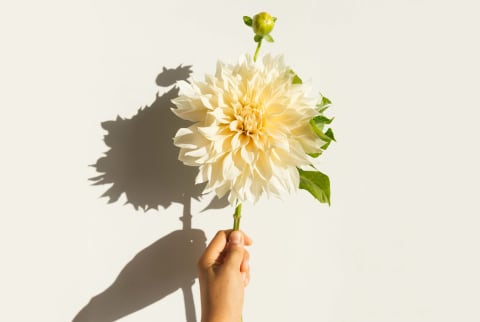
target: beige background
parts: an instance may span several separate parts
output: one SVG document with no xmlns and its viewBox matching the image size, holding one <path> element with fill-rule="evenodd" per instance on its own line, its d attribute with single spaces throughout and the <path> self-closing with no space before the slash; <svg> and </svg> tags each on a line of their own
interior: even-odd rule
<svg viewBox="0 0 480 322">
<path fill-rule="evenodd" d="M 114 291 L 108 311 L 131 310 L 135 298 L 144 306 L 150 300 L 155 303 L 124 317 L 122 321 L 186 321 L 181 285 L 189 289 L 195 253 L 203 246 L 202 233 L 210 240 L 217 229 L 231 227 L 231 208 L 202 210 L 210 199 L 193 200 L 190 208 L 181 197 L 168 207 L 145 212 L 130 205 L 124 195 L 110 205 L 101 195 L 109 188 L 105 185 L 93 186 L 88 179 L 99 175 L 92 166 L 108 149 L 102 138 L 108 133 L 99 125 L 118 116 L 130 120 L 140 107 L 149 105 L 167 90 L 154 84 L 162 69 L 192 64 L 195 77 L 214 71 L 217 58 L 235 61 L 240 54 L 255 50 L 249 31 L 240 18 L 266 9 L 279 18 L 273 34 L 277 43 L 266 44 L 262 52 L 282 53 L 299 74 L 335 103 L 329 114 L 335 116 L 334 128 L 338 139 L 325 156 L 320 166 L 332 178 L 332 208 L 321 205 L 302 192 L 286 201 L 268 200 L 245 206 L 242 226 L 256 242 L 251 249 L 252 281 L 247 292 L 244 321 L 421 322 L 479 321 L 480 283 L 479 132 L 479 7 L 476 1 L 386 1 L 364 0 L 311 1 L 58 1 L 2 1 L 0 5 L 1 166 L 0 283 L 0 321 L 70 321 L 92 297 L 107 289 L 129 262 L 134 266 L 126 281 L 135 284 L 136 278 L 155 286 L 122 303 L 122 291 Z M 179 217 L 190 209 L 193 216 L 192 223 L 201 242 L 181 244 L 194 233 L 182 235 Z M 192 286 L 195 308 L 187 305 L 190 321 L 199 316 L 198 282 Z M 162 187 L 169 192 L 170 183 L 177 193 L 189 188 L 170 178 Z M 152 254 L 139 253 L 153 243 Z M 132 154 L 114 159 L 121 164 Z M 118 137 L 120 144 L 130 139 Z"/>
</svg>

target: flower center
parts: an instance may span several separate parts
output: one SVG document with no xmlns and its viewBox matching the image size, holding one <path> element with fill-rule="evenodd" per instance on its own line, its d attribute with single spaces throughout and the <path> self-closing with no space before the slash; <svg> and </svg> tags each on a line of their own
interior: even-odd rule
<svg viewBox="0 0 480 322">
<path fill-rule="evenodd" d="M 247 135 L 256 134 L 262 129 L 263 125 L 263 114 L 260 108 L 246 104 L 236 113 L 236 118 L 239 122 L 238 123 L 238 129 Z"/>
</svg>

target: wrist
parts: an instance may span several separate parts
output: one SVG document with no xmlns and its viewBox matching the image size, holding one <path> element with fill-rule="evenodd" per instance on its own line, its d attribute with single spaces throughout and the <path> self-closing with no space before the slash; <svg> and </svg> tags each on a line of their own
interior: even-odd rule
<svg viewBox="0 0 480 322">
<path fill-rule="evenodd" d="M 237 318 L 232 317 L 232 315 L 230 314 L 207 314 L 205 315 L 206 316 L 202 315 L 201 322 L 241 322 L 242 319 L 241 316 Z"/>
</svg>

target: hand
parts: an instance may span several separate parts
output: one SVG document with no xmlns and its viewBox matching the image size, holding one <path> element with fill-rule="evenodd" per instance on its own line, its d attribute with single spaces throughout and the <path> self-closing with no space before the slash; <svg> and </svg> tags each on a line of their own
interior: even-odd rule
<svg viewBox="0 0 480 322">
<path fill-rule="evenodd" d="M 251 239 L 241 231 L 224 230 L 217 233 L 198 261 L 199 278 L 200 286 L 202 310 L 202 322 L 237 322 L 241 321 L 244 296 L 244 288 L 248 283 L 250 279 L 249 254 L 244 246 L 252 245 Z"/>
</svg>

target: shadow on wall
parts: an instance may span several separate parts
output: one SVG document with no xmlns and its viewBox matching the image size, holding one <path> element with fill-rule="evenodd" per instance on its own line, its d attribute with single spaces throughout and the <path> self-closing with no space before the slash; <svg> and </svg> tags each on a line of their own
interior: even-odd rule
<svg viewBox="0 0 480 322">
<path fill-rule="evenodd" d="M 197 278 L 196 262 L 206 246 L 206 238 L 203 231 L 191 228 L 191 198 L 199 199 L 204 186 L 193 184 L 198 169 L 185 166 L 177 159 L 178 150 L 173 144 L 172 139 L 179 128 L 189 126 L 189 123 L 175 116 L 170 109 L 174 107 L 171 101 L 179 95 L 179 87 L 173 86 L 170 90 L 157 97 L 151 105 L 139 110 L 131 119 L 125 119 L 118 116 L 116 120 L 103 122 L 102 127 L 108 132 L 103 140 L 110 149 L 98 160 L 94 166 L 100 175 L 90 179 L 96 185 L 111 184 L 103 196 L 109 198 L 109 203 L 116 202 L 122 194 L 126 195 L 127 203 L 146 211 L 150 209 L 167 208 L 174 202 L 183 203 L 183 229 L 175 231 L 158 240 L 138 253 L 122 270 L 111 286 L 101 293 L 93 297 L 90 301 L 74 318 L 73 322 L 99 322 L 114 321 L 145 307 L 180 289 L 184 296 L 186 320 L 190 322 L 196 322 L 194 301 L 191 287 Z M 174 69 L 163 68 L 156 80 L 157 85 L 167 87 L 181 80 L 187 81 L 191 73 L 191 66 L 180 66 Z M 222 208 L 227 205 L 226 199 L 219 200 L 214 198 L 206 209 Z"/>
<path fill-rule="evenodd" d="M 179 96 L 179 88 L 175 86 L 161 96 L 157 95 L 156 99 L 151 105 L 139 110 L 137 114 L 128 120 L 118 116 L 116 120 L 103 122 L 102 126 L 108 133 L 103 140 L 111 149 L 93 165 L 101 175 L 90 179 L 96 185 L 111 184 L 111 187 L 102 195 L 109 198 L 109 203 L 116 202 L 122 194 L 126 195 L 127 203 L 144 210 L 156 209 L 160 206 L 167 208 L 173 202 L 178 202 L 184 204 L 186 199 L 197 198 L 201 195 L 203 186 L 193 184 L 197 168 L 184 166 L 178 159 L 178 149 L 173 144 L 172 140 L 177 130 L 182 127 L 188 127 L 190 124 L 174 115 L 170 109 L 174 107 L 171 100 Z M 157 77 L 156 83 L 161 86 L 169 86 L 180 80 L 187 80 L 191 72 L 191 66 L 180 66 L 175 69 L 164 69 Z"/>
<path fill-rule="evenodd" d="M 191 288 L 197 275 L 196 270 L 196 261 L 205 248 L 206 239 L 203 230 L 178 230 L 160 239 L 137 254 L 122 270 L 112 285 L 103 292 L 93 297 L 87 305 L 78 313 L 72 322 L 101 322 L 114 321 L 154 303 L 179 289 L 183 292 L 185 306 L 186 322 L 192 322 L 196 321 L 194 301 Z"/>
</svg>

